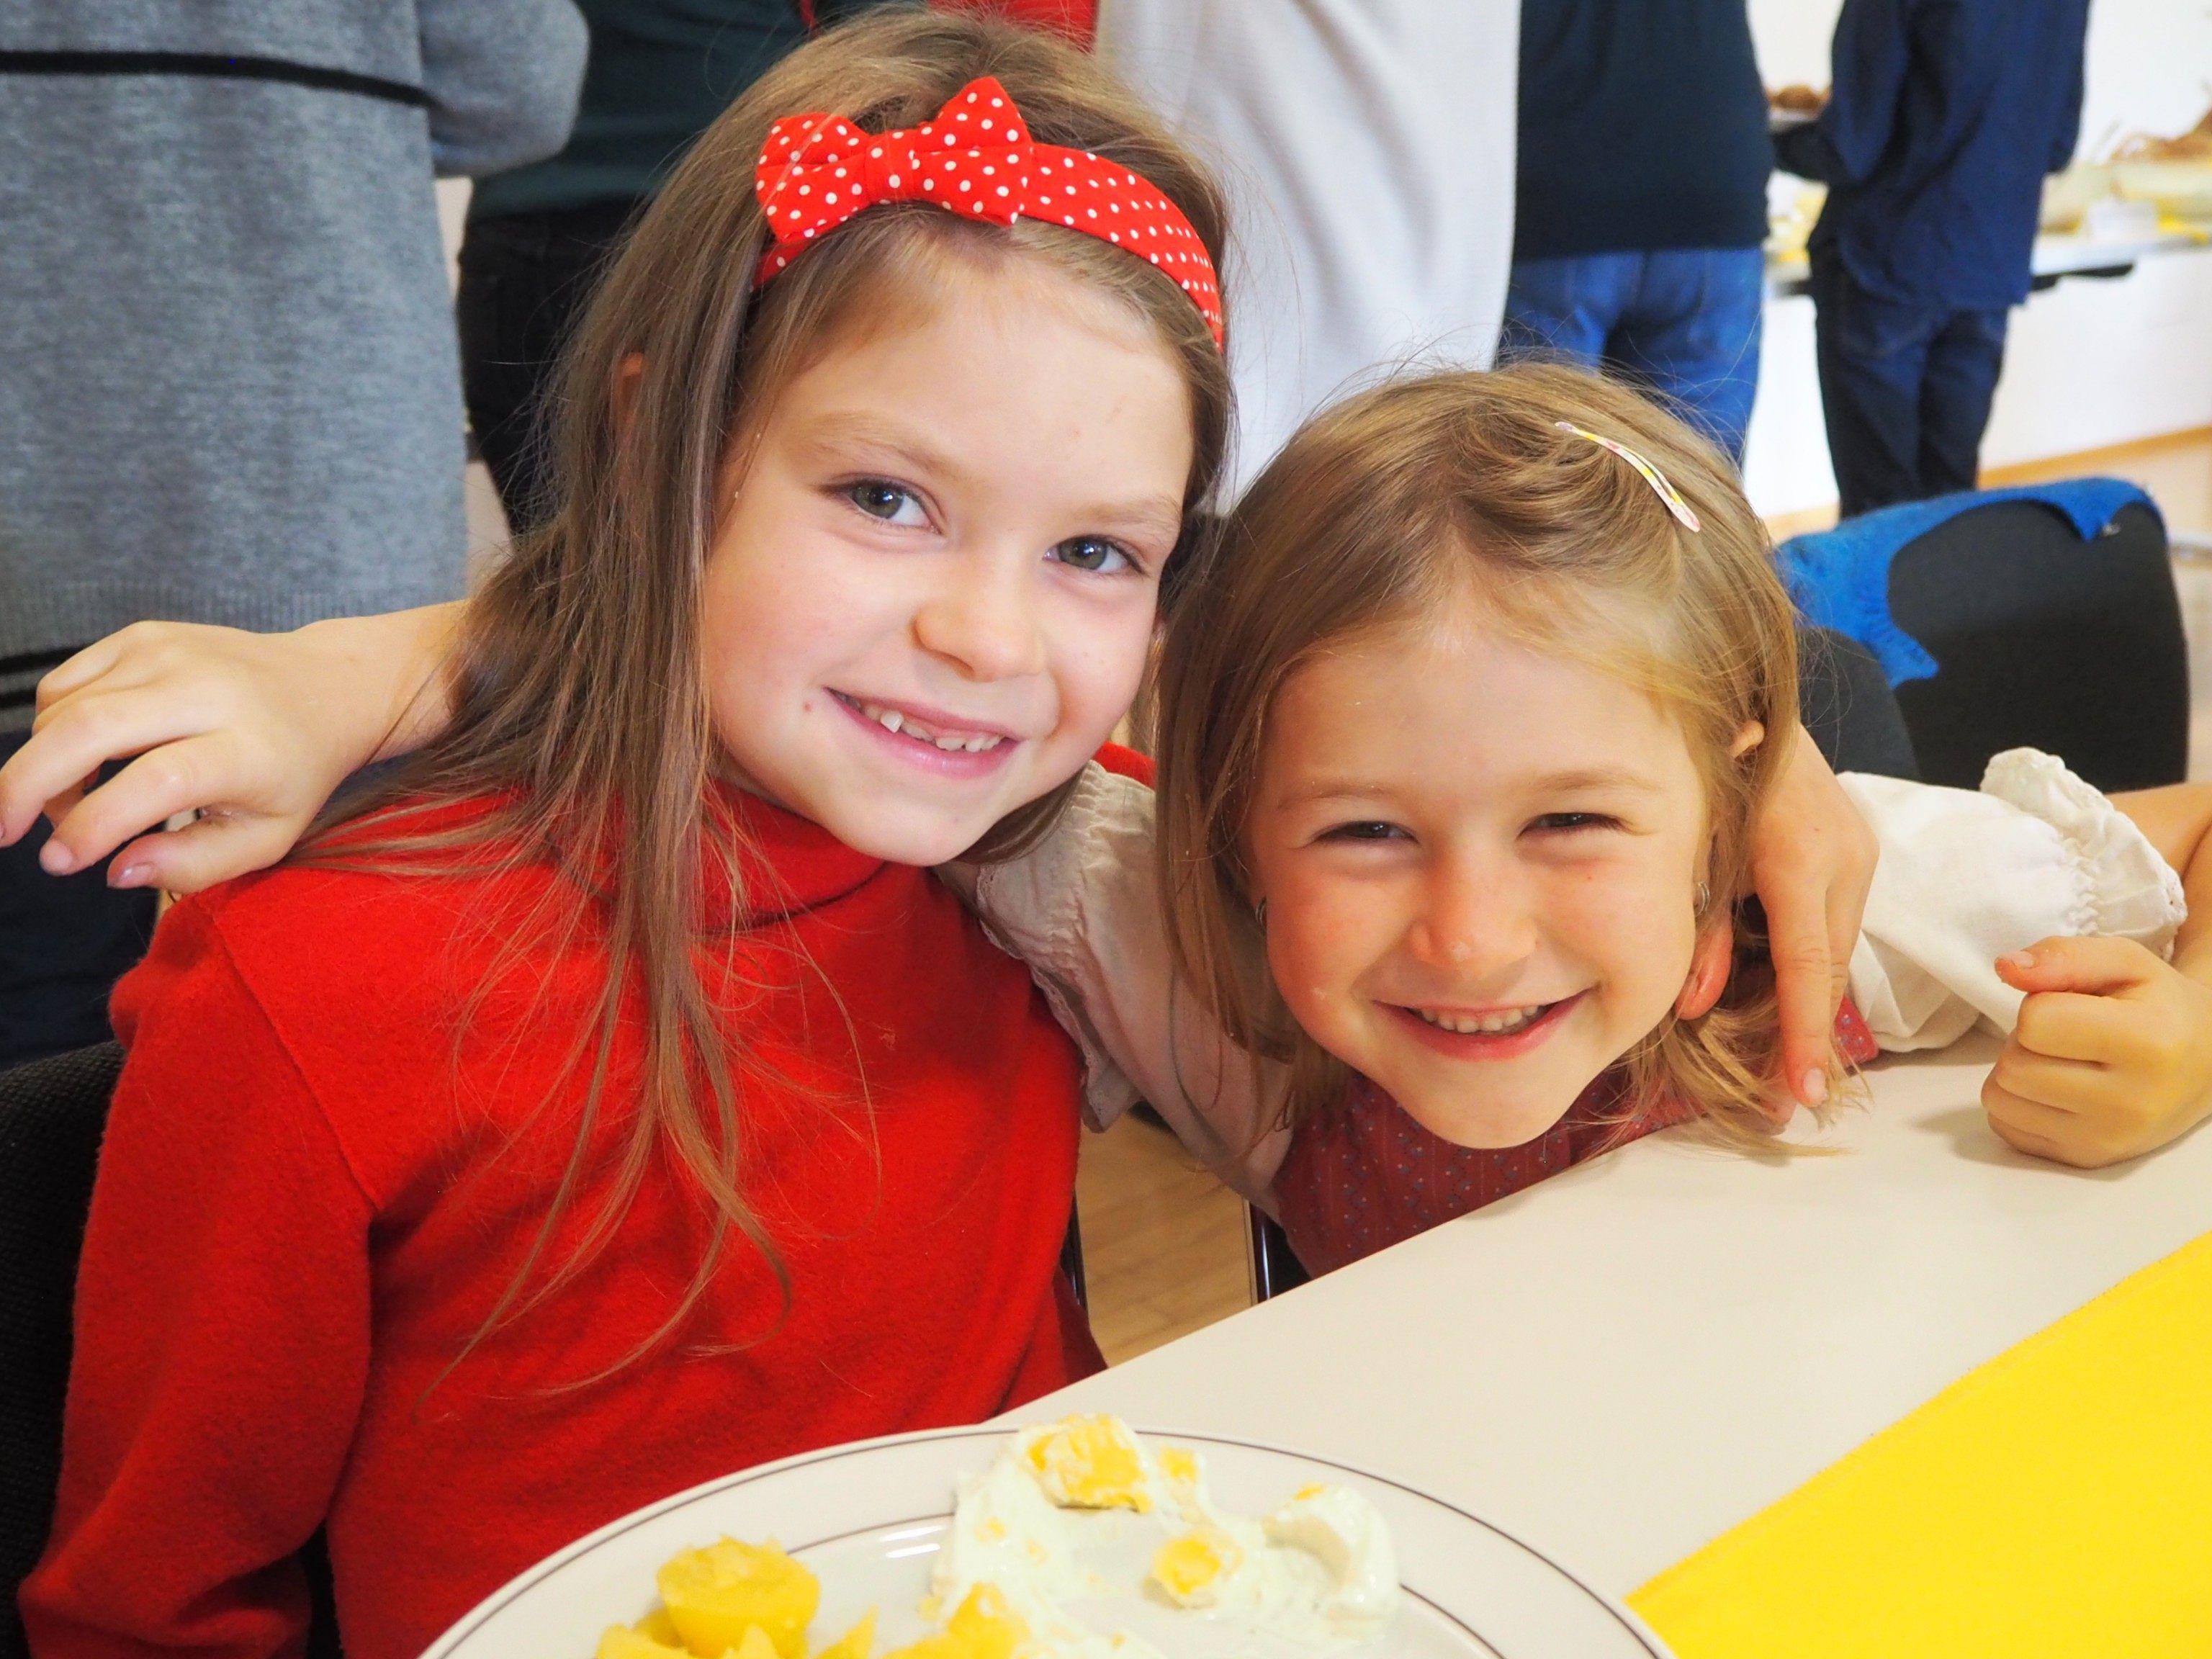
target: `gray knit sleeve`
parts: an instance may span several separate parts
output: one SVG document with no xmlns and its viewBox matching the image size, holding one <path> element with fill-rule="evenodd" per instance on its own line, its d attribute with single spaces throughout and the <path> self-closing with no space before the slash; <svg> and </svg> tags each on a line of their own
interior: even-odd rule
<svg viewBox="0 0 2212 1659">
<path fill-rule="evenodd" d="M 507 170 L 554 154 L 566 143 L 576 112 L 588 46 L 586 24 L 572 0 L 417 0 L 423 87 L 432 101 L 429 119 L 434 165 L 440 176 L 478 175 Z"/>
</svg>

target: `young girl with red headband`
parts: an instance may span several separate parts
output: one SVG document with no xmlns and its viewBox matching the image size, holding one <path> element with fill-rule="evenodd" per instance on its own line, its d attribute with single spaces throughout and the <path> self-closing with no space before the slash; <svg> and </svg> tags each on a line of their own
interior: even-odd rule
<svg viewBox="0 0 2212 1659">
<path fill-rule="evenodd" d="M 1080 1066 L 1021 964 L 997 951 L 927 866 L 1033 836 L 1128 708 L 1148 655 L 1159 578 L 1214 477 L 1227 428 L 1214 186 L 1178 145 L 1079 52 L 1000 23 L 900 13 L 822 39 L 768 75 L 692 151 L 618 259 L 568 356 L 557 416 L 559 511 L 495 572 L 463 618 L 450 729 L 286 870 L 177 907 L 116 1003 L 127 1048 L 82 1258 L 62 1486 L 52 1542 L 21 1601 L 43 1659 L 173 1650 L 241 1658 L 298 1650 L 307 1604 L 296 1552 L 325 1531 L 348 1659 L 408 1659 L 503 1579 L 605 1520 L 717 1474 L 830 1442 L 990 1417 L 1101 1364 L 1058 1265 L 1073 1202 Z"/>
<path fill-rule="evenodd" d="M 568 353 L 557 411 L 558 512 L 518 546 L 461 617 L 447 728 L 276 872 L 179 905 L 115 1006 L 127 1048 L 83 1256 L 63 1486 L 52 1542 L 22 1601 L 40 1654 L 271 1654 L 297 1644 L 306 1601 L 295 1552 L 325 1530 L 350 1659 L 403 1659 L 522 1565 L 616 1515 L 722 1471 L 840 1439 L 988 1417 L 1098 1363 L 1059 1273 L 1085 1073 L 1024 965 L 1000 953 L 927 867 L 961 855 L 988 864 L 1047 840 L 1139 684 L 1162 574 L 1212 487 L 1226 433 L 1217 195 L 1190 159 L 1078 53 L 992 23 L 900 14 L 822 39 L 766 76 L 694 149 L 618 259 Z M 199 726 L 79 805 L 127 817 L 225 749 L 191 698 L 165 695 L 159 631 L 91 654 L 11 772 L 18 783 L 83 741 L 145 747 L 131 709 Z M 1854 834 L 1809 760 L 1799 805 L 1761 826 L 1780 848 L 1770 902 L 1814 940 L 1796 983 L 1825 1029 L 1824 893 L 1853 932 L 1852 860 L 1805 856 Z M 280 708 L 310 777 L 331 763 L 317 721 L 396 672 L 368 650 L 355 678 Z M 1234 1176 L 1243 1137 L 1184 1121 Z M 1089 1078 L 1099 1110 L 1118 1103 L 1103 1062 Z M 206 847 L 219 818 L 166 847 Z"/>
</svg>

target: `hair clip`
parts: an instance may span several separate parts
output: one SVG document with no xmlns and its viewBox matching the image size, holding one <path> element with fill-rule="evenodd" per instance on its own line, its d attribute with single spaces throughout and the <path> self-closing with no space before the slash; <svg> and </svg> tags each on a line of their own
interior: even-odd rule
<svg viewBox="0 0 2212 1659">
<path fill-rule="evenodd" d="M 1617 455 L 1632 467 L 1653 489 L 1674 519 L 1692 533 L 1701 532 L 1699 519 L 1662 471 L 1636 452 L 1617 441 L 1594 433 L 1563 419 L 1555 422 L 1555 428 L 1582 437 Z"/>
</svg>

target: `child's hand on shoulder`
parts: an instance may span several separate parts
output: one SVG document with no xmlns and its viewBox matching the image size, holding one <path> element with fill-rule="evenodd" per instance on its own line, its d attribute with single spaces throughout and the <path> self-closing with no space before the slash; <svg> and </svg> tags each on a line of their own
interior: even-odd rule
<svg viewBox="0 0 2212 1659">
<path fill-rule="evenodd" d="M 289 850 L 341 781 L 362 764 L 416 747 L 450 717 L 444 670 L 459 607 L 441 605 L 383 616 L 335 619 L 274 635 L 178 623 L 139 623 L 98 641 L 53 670 L 40 682 L 33 734 L 0 769 L 0 847 L 22 837 L 43 812 L 56 826 L 40 858 L 49 874 L 72 874 L 116 852 L 110 884 L 193 891 L 276 862 Z M 192 811 L 198 820 L 167 831 L 164 822 Z M 101 768 L 128 762 L 103 782 Z"/>
<path fill-rule="evenodd" d="M 2101 1167 L 2136 1157 L 2172 1141 L 2212 1112 L 2212 988 L 2197 981 L 2135 941 L 2114 938 L 2056 937 L 1996 960 L 1997 972 L 2007 983 L 2028 994 L 2012 1035 L 1984 1085 L 1981 1095 L 1994 1132 L 2020 1151 L 2081 1168 Z"/>
</svg>

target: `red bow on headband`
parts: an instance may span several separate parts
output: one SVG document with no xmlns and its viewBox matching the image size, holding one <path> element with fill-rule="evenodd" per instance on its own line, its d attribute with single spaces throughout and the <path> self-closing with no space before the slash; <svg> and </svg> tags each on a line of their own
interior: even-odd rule
<svg viewBox="0 0 2212 1659">
<path fill-rule="evenodd" d="M 1034 143 L 1012 99 L 995 79 L 985 76 L 962 88 L 931 123 L 871 136 L 834 114 L 813 113 L 781 118 L 773 124 L 757 173 L 756 189 L 775 240 L 757 274 L 756 287 L 773 279 L 815 239 L 867 209 L 888 202 L 926 201 L 974 219 L 1007 225 L 1024 217 L 1077 228 L 1144 258 L 1175 279 L 1201 313 L 1218 345 L 1224 339 L 1217 277 L 1204 244 L 1180 210 L 1143 177 L 1092 153 Z"/>
</svg>

